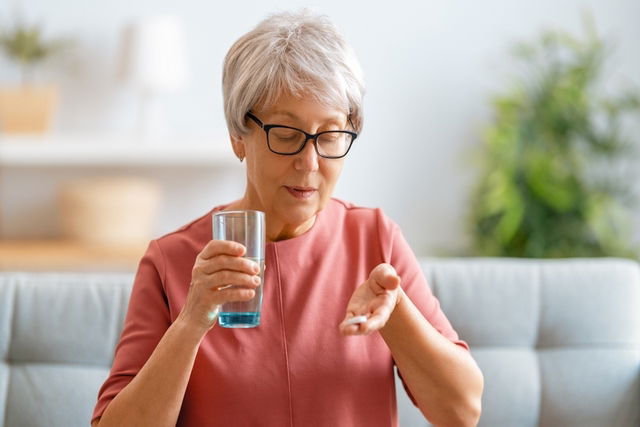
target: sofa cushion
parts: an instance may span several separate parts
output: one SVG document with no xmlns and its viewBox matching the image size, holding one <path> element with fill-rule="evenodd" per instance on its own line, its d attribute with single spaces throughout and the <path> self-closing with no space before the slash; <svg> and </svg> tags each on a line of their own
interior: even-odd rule
<svg viewBox="0 0 640 427">
<path fill-rule="evenodd" d="M 540 289 L 539 271 L 535 268 L 523 268 L 523 264 L 492 259 L 458 260 L 452 259 L 427 261 L 422 264 L 428 281 L 439 300 L 445 313 L 461 337 L 468 342 L 471 347 L 486 346 L 533 347 L 537 341 L 540 307 Z"/>
<path fill-rule="evenodd" d="M 109 369 L 105 367 L 57 363 L 53 364 L 26 363 L 14 365 L 11 369 L 5 420 L 7 427 L 47 425 L 48 426 L 88 426 L 95 403 L 98 390 L 107 377 Z"/>
<path fill-rule="evenodd" d="M 548 261 L 540 264 L 541 302 L 540 328 L 537 347 L 596 346 L 636 346 L 640 340 L 640 275 L 637 265 L 631 261 L 604 259 L 587 261 L 579 260 Z"/>
<path fill-rule="evenodd" d="M 627 347 L 607 348 L 586 346 L 584 347 L 544 349 L 539 352 L 540 375 L 542 384 L 542 398 L 540 416 L 540 426 L 640 426 L 640 389 L 639 350 Z"/>
<path fill-rule="evenodd" d="M 13 361 L 36 363 L 68 363 L 106 366 L 111 363 L 115 346 L 119 337 L 130 291 L 132 275 L 93 275 L 51 274 L 17 276 L 13 279 L 19 284 L 14 293 L 14 300 L 11 338 L 8 358 Z"/>
<path fill-rule="evenodd" d="M 40 425 L 59 426 L 87 426 L 90 419 L 99 388 L 108 375 L 116 343 L 119 338 L 133 278 L 133 274 L 1 273 L 0 281 L 0 426 L 15 427 Z"/>
</svg>

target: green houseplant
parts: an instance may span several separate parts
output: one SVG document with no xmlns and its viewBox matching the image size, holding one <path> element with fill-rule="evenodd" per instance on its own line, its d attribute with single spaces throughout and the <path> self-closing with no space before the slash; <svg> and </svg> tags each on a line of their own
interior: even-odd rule
<svg viewBox="0 0 640 427">
<path fill-rule="evenodd" d="M 0 88 L 0 131 L 7 133 L 37 133 L 45 131 L 49 128 L 55 107 L 57 102 L 58 92 L 56 87 L 49 85 L 34 85 L 32 81 L 33 71 L 36 65 L 60 52 L 68 45 L 70 41 L 60 38 L 47 40 L 43 35 L 41 26 L 25 24 L 17 20 L 12 27 L 0 28 L 0 48 L 6 56 L 20 67 L 21 81 L 19 86 L 7 86 Z"/>
<path fill-rule="evenodd" d="M 630 243 L 630 220 L 629 209 L 633 204 L 628 177 L 620 176 L 620 162 L 633 156 L 633 143 L 624 135 L 625 119 L 640 112 L 640 99 L 635 91 L 627 91 L 615 96 L 601 97 L 603 69 L 608 50 L 606 43 L 598 37 L 592 26 L 586 25 L 586 37 L 579 38 L 560 31 L 546 31 L 537 41 L 517 45 L 514 53 L 523 65 L 525 72 L 514 87 L 493 99 L 494 121 L 485 134 L 480 159 L 481 177 L 472 195 L 470 220 L 475 253 L 480 255 L 547 258 L 577 256 L 619 256 L 637 258 L 637 253 Z"/>
</svg>

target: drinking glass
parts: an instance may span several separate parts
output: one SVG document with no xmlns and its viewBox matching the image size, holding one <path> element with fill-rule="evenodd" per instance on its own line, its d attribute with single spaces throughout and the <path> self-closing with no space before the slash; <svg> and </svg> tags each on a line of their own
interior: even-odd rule
<svg viewBox="0 0 640 427">
<path fill-rule="evenodd" d="M 255 327 L 260 324 L 264 271 L 265 245 L 266 232 L 264 212 L 253 210 L 239 210 L 235 211 L 223 211 L 214 213 L 212 218 L 213 228 L 213 239 L 235 241 L 245 246 L 246 250 L 244 257 L 250 259 L 258 264 L 260 268 L 260 284 L 256 289 L 255 297 L 248 301 L 233 301 L 222 304 L 219 311 L 219 325 L 228 328 L 246 328 Z"/>
</svg>

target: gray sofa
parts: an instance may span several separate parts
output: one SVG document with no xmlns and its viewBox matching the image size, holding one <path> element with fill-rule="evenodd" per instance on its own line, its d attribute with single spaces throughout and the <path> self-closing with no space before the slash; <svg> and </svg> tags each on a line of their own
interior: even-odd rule
<svg viewBox="0 0 640 427">
<path fill-rule="evenodd" d="M 485 377 L 485 388 L 481 426 L 640 426 L 640 268 L 635 262 L 616 259 L 551 260 L 471 259 L 422 259 L 424 270 L 445 311 L 462 338 L 468 341 Z M 44 426 L 87 426 L 99 386 L 107 375 L 126 309 L 132 274 L 0 273 L 0 426 L 15 427 Z M 428 425 L 410 403 L 399 386 L 400 426 Z"/>
</svg>

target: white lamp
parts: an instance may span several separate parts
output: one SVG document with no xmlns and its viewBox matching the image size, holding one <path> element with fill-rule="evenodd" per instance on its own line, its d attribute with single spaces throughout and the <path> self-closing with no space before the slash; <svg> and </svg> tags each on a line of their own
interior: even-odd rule
<svg viewBox="0 0 640 427">
<path fill-rule="evenodd" d="M 186 86 L 187 78 L 187 63 L 184 31 L 180 19 L 174 16 L 155 16 L 143 19 L 125 29 L 120 71 L 121 79 L 133 83 L 140 94 L 140 104 L 137 128 L 140 137 L 145 140 L 165 137 L 168 130 L 168 123 L 159 94 L 178 91 Z"/>
</svg>

